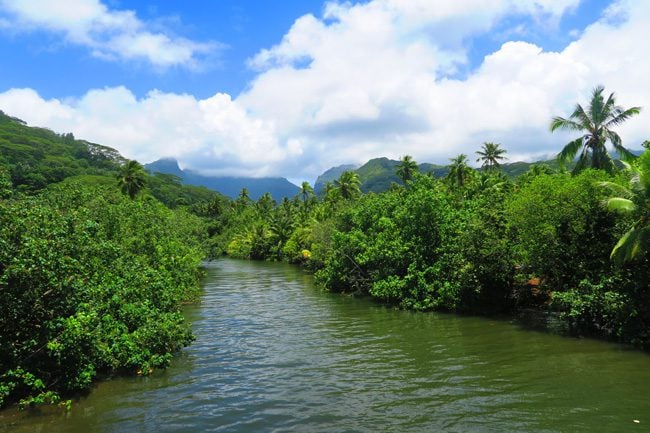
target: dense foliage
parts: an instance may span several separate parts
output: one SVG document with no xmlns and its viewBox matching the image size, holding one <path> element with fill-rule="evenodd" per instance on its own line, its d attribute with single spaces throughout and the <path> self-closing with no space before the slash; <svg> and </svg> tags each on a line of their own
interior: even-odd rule
<svg viewBox="0 0 650 433">
<path fill-rule="evenodd" d="M 201 188 L 184 186 L 178 177 L 168 174 L 148 174 L 138 162 L 125 160 L 115 150 L 37 128 L 28 128 L 22 122 L 0 113 L 0 356 L 0 406 L 17 401 L 26 404 L 58 401 L 62 395 L 88 388 L 94 377 L 125 372 L 143 374 L 168 364 L 173 353 L 193 339 L 179 311 L 181 303 L 196 295 L 199 262 L 205 254 L 260 260 L 281 260 L 306 266 L 328 290 L 369 296 L 397 308 L 495 314 L 525 308 L 556 312 L 574 332 L 603 336 L 650 349 L 650 234 L 649 198 L 650 149 L 620 172 L 615 164 L 586 164 L 606 158 L 603 139 L 595 143 L 591 131 L 559 154 L 562 160 L 585 145 L 585 160 L 572 175 L 554 165 L 511 165 L 518 172 L 528 169 L 515 179 L 503 172 L 504 148 L 488 142 L 477 153 L 485 169 L 474 170 L 463 153 L 452 159 L 446 168 L 419 165 L 407 154 L 398 162 L 380 158 L 355 171 L 343 169 L 316 194 L 305 181 L 294 197 L 276 201 L 268 192 L 254 199 L 245 187 L 234 200 Z M 626 111 L 601 97 L 602 91 L 594 95 L 590 117 L 555 118 L 553 127 L 589 131 L 588 119 L 612 128 L 639 110 Z M 606 136 L 621 150 L 620 142 L 611 128 Z"/>
<path fill-rule="evenodd" d="M 57 400 L 59 392 L 65 394 L 87 388 L 96 376 L 124 372 L 147 374 L 151 369 L 167 366 L 174 352 L 191 341 L 191 335 L 179 311 L 180 302 L 196 297 L 198 270 L 201 258 L 201 221 L 183 211 L 171 211 L 151 197 L 133 201 L 112 187 L 88 187 L 76 181 L 64 185 L 51 187 L 32 197 L 14 197 L 8 192 L 0 203 L 0 289 L 2 296 L 0 307 L 0 405 L 21 399 L 23 404 Z"/>
<path fill-rule="evenodd" d="M 60 396 L 88 388 L 95 377 L 119 373 L 144 374 L 168 364 L 174 352 L 190 342 L 192 337 L 179 310 L 181 303 L 196 297 L 200 261 L 204 256 L 206 226 L 202 219 L 181 208 L 185 205 L 220 199 L 219 195 L 204 188 L 187 187 L 171 176 L 148 175 L 137 162 L 124 160 L 114 149 L 76 139 L 70 134 L 60 135 L 46 129 L 28 127 L 21 121 L 0 112 L 0 294 L 0 407 L 19 400 L 22 405 L 59 401 Z"/>
<path fill-rule="evenodd" d="M 244 197 L 221 206 L 219 244 L 229 255 L 242 258 L 289 261 L 302 264 L 315 271 L 319 281 L 329 290 L 364 295 L 401 308 L 420 310 L 442 310 L 485 314 L 510 312 L 519 308 L 532 308 L 558 312 L 569 328 L 579 333 L 599 335 L 650 348 L 650 294 L 647 286 L 650 276 L 647 245 L 639 243 L 634 261 L 617 263 L 609 258 L 612 250 L 630 227 L 647 230 L 647 198 L 645 189 L 638 187 L 627 189 L 628 184 L 639 185 L 639 173 L 650 156 L 647 152 L 632 166 L 636 169 L 612 174 L 606 171 L 585 169 L 575 175 L 543 165 L 534 165 L 515 180 L 505 176 L 496 166 L 479 172 L 469 166 L 465 154 L 453 159 L 444 180 L 417 173 L 417 165 L 410 157 L 394 168 L 406 182 L 405 186 L 394 185 L 384 193 L 350 193 L 350 185 L 358 185 L 346 171 L 335 181 L 326 185 L 322 198 L 297 196 L 277 204 L 267 197 L 254 202 Z M 635 203 L 634 212 L 613 213 L 606 204 L 614 186 Z"/>
</svg>

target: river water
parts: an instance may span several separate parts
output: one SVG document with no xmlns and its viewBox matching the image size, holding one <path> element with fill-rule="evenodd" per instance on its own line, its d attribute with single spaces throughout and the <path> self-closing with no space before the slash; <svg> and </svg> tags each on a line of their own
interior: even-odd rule
<svg viewBox="0 0 650 433">
<path fill-rule="evenodd" d="M 574 339 L 527 330 L 503 320 L 393 310 L 366 300 L 325 293 L 314 286 L 312 277 L 295 267 L 283 264 L 220 260 L 209 264 L 202 303 L 186 308 L 197 339 L 175 359 L 171 368 L 145 378 L 122 378 L 102 382 L 87 396 L 75 401 L 70 413 L 51 408 L 21 413 L 11 410 L 0 413 L 1 433 L 97 432 L 507 432 L 609 432 L 650 431 L 650 356 L 615 345 L 587 339 Z"/>
</svg>

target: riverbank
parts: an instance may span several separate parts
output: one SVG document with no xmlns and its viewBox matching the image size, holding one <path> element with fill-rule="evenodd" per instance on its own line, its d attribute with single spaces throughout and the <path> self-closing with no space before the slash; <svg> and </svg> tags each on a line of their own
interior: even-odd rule
<svg viewBox="0 0 650 433">
<path fill-rule="evenodd" d="M 525 431 L 535 433 L 562 431 L 583 432 L 643 429 L 648 423 L 650 356 L 614 344 L 588 339 L 569 339 L 542 332 L 531 332 L 504 320 L 439 313 L 422 314 L 389 308 L 369 300 L 324 292 L 314 284 L 313 277 L 295 266 L 276 263 L 220 259 L 208 266 L 201 302 L 183 310 L 197 340 L 174 358 L 168 369 L 146 377 L 119 378 L 98 384 L 87 397 L 75 402 L 69 414 L 34 416 L 26 413 L 9 426 L 6 418 L 0 418 L 0 432 L 23 433 L 48 430 L 63 433 L 154 431 L 164 433 L 306 431 L 395 432 L 450 431 L 479 432 Z"/>
</svg>

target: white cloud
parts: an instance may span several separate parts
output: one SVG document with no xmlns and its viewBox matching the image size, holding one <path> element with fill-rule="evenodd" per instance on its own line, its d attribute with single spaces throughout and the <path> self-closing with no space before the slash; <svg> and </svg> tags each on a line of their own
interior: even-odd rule
<svg viewBox="0 0 650 433">
<path fill-rule="evenodd" d="M 532 15 L 535 21 L 556 21 L 578 1 L 480 1 L 433 2 L 426 0 L 376 0 L 365 4 L 329 4 L 323 20 L 308 15 L 298 20 L 278 45 L 260 52 L 250 63 L 261 71 L 247 92 L 237 99 L 256 116 L 275 119 L 283 139 L 300 136 L 305 159 L 322 162 L 323 167 L 349 162 L 359 163 L 376 156 L 398 157 L 407 153 L 422 161 L 442 162 L 461 152 L 473 155 L 483 141 L 500 141 L 513 158 L 532 158 L 557 153 L 567 136 L 549 134 L 548 125 L 552 115 L 567 114 L 576 101 L 586 102 L 590 89 L 600 83 L 617 92 L 621 105 L 650 105 L 647 76 L 650 72 L 650 62 L 643 42 L 650 34 L 649 9 L 640 1 L 617 2 L 603 19 L 586 30 L 579 40 L 562 52 L 545 52 L 540 47 L 524 42 L 509 42 L 487 57 L 479 68 L 463 80 L 445 78 L 450 70 L 466 61 L 463 42 L 490 30 L 502 18 L 513 12 Z M 624 141 L 636 148 L 644 135 L 650 135 L 646 123 L 635 119 L 621 129 Z"/>
<path fill-rule="evenodd" d="M 9 29 L 6 23 L 12 22 L 12 31 L 24 31 L 43 30 L 63 34 L 66 40 L 71 43 L 88 47 L 94 56 L 111 60 L 144 60 L 159 68 L 165 68 L 173 66 L 197 67 L 201 57 L 215 50 L 220 45 L 213 43 L 201 43 L 182 38 L 148 30 L 146 24 L 137 17 L 133 10 L 111 10 L 98 0 L 0 0 L 0 12 L 4 12 L 5 17 L 0 17 L 0 21 L 5 23 L 0 28 Z"/>
<path fill-rule="evenodd" d="M 207 173 L 225 175 L 248 175 L 259 176 L 271 173 L 272 167 L 291 155 L 298 155 L 301 151 L 300 142 L 290 141 L 286 147 L 278 144 L 272 122 L 249 118 L 243 109 L 226 94 L 217 94 L 207 99 L 197 100 L 193 96 L 152 91 L 144 98 L 138 99 L 124 86 L 91 91 L 79 99 L 65 102 L 57 100 L 44 100 L 32 89 L 14 89 L 0 94 L 0 109 L 34 125 L 45 125 L 59 132 L 73 131 L 76 136 L 117 148 L 127 157 L 146 162 L 162 157 L 176 157 L 183 166 L 201 170 Z"/>
<path fill-rule="evenodd" d="M 650 109 L 650 61 L 645 44 L 650 34 L 650 11 L 641 0 L 618 1 L 601 20 L 581 32 L 580 38 L 560 52 L 548 52 L 530 43 L 511 41 L 485 58 L 479 68 L 463 79 L 448 79 L 448 71 L 466 60 L 462 42 L 490 29 L 513 8 L 542 20 L 556 20 L 577 1 L 480 1 L 433 2 L 426 0 L 376 0 L 362 5 L 329 4 L 323 19 L 309 15 L 299 18 L 277 46 L 261 51 L 250 63 L 260 71 L 246 92 L 235 98 L 219 93 L 203 101 L 190 96 L 153 91 L 140 100 L 124 88 L 96 89 L 73 101 L 45 100 L 32 90 L 13 90 L 0 94 L 0 109 L 36 125 L 41 125 L 115 147 L 129 157 L 147 161 L 164 156 L 175 156 L 186 166 L 205 171 L 245 175 L 274 175 L 311 179 L 329 167 L 344 163 L 362 163 L 372 157 L 411 154 L 417 161 L 442 163 L 462 152 L 472 157 L 483 141 L 501 142 L 512 160 L 556 154 L 570 136 L 552 134 L 547 130 L 552 115 L 567 115 L 576 102 L 586 103 L 591 89 L 599 83 L 616 92 L 622 106 L 642 105 L 646 111 L 620 128 L 624 143 L 633 149 L 650 136 L 647 119 Z M 452 27 L 455 33 L 437 40 L 437 36 Z"/>
</svg>

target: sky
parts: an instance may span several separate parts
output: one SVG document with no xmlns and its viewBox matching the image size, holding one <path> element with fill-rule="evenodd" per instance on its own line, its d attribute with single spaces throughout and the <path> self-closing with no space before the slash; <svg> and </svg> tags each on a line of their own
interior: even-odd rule
<svg viewBox="0 0 650 433">
<path fill-rule="evenodd" d="M 342 164 L 361 164 L 372 158 L 411 155 L 417 161 L 443 164 L 463 152 L 473 161 L 483 142 L 497 142 L 508 151 L 509 161 L 531 161 L 555 155 L 573 136 L 568 133 L 549 133 L 551 116 L 568 116 L 576 103 L 587 104 L 592 88 L 602 84 L 624 108 L 635 106 L 649 107 L 618 130 L 627 148 L 638 149 L 650 135 L 650 58 L 646 45 L 650 35 L 650 5 L 647 0 L 373 0 L 364 2 L 307 0 L 132 1 L 122 0 L 0 0 L 0 110 L 30 124 L 113 147 L 127 157 L 146 163 L 161 158 L 176 158 L 182 167 L 210 175 L 283 176 L 295 182 L 312 181 L 327 168 Z"/>
</svg>

